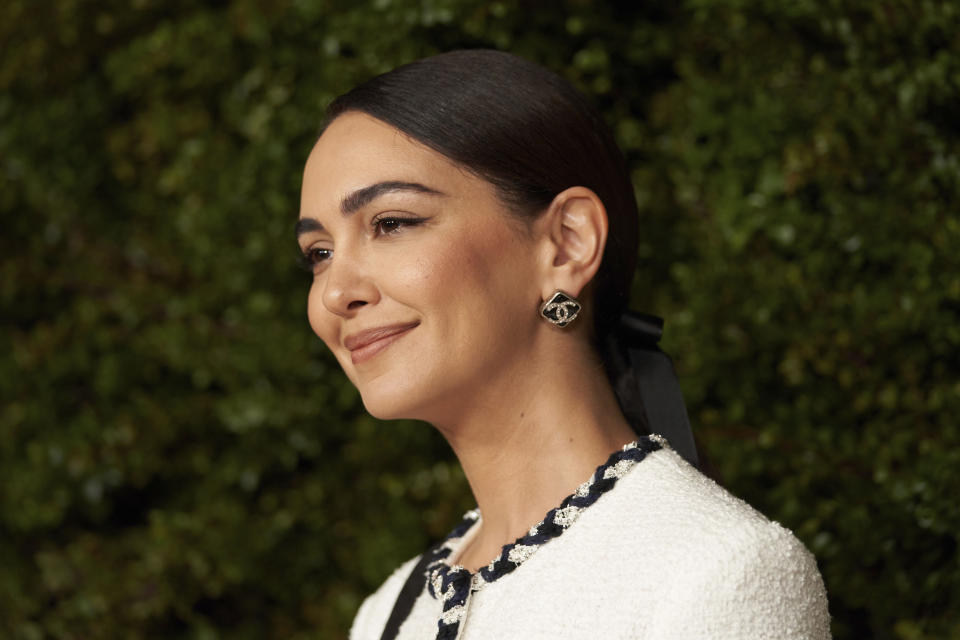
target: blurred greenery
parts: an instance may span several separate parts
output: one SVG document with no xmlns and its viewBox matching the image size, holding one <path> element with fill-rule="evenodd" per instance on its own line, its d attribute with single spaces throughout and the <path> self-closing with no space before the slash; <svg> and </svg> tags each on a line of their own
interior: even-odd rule
<svg viewBox="0 0 960 640">
<path fill-rule="evenodd" d="M 699 440 L 725 486 L 797 532 L 817 557 L 827 585 L 836 638 L 960 638 L 960 422 L 960 4 L 933 0 L 687 0 L 676 2 L 413 0 L 223 0 L 205 3 L 167 0 L 6 0 L 0 9 L 0 636 L 14 640 L 140 638 L 342 638 L 360 601 L 399 563 L 444 534 L 471 502 L 463 477 L 442 438 L 420 423 L 376 423 L 305 323 L 307 275 L 295 272 L 293 233 L 301 169 L 328 101 L 361 80 L 423 55 L 459 47 L 495 47 L 524 55 L 561 73 L 598 101 L 628 155 L 644 220 L 634 307 L 667 317 L 666 348 L 675 358 Z"/>
</svg>

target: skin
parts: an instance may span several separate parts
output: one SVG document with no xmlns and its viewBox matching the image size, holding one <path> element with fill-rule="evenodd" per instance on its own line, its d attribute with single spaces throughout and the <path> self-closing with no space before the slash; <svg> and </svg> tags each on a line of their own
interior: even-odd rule
<svg viewBox="0 0 960 640">
<path fill-rule="evenodd" d="M 483 517 L 482 525 L 456 562 L 473 570 L 494 560 L 503 545 L 522 535 L 582 482 L 616 449 L 636 437 L 623 418 L 589 338 L 589 283 L 600 265 L 607 232 L 606 210 L 593 192 L 580 186 L 567 189 L 532 223 L 521 222 L 506 209 L 492 185 L 384 123 L 361 113 L 346 113 L 329 125 L 309 156 L 304 170 L 298 243 L 314 268 L 307 306 L 310 325 L 336 357 L 372 415 L 384 419 L 410 418 L 428 421 L 446 437 L 462 465 Z M 558 289 L 586 299 L 583 316 L 562 331 L 538 317 L 538 305 Z"/>
</svg>

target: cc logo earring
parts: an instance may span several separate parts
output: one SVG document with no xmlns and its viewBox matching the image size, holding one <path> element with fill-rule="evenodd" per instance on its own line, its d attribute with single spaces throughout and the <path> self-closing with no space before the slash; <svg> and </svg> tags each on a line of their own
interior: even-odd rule
<svg viewBox="0 0 960 640">
<path fill-rule="evenodd" d="M 561 328 L 566 326 L 576 318 L 582 307 L 581 303 L 574 297 L 559 290 L 557 290 L 553 295 L 540 306 L 540 314 L 544 319 Z"/>
</svg>

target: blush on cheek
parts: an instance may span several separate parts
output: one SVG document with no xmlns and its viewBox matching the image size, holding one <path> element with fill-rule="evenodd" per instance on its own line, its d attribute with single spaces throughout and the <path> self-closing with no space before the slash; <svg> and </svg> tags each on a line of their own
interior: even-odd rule
<svg viewBox="0 0 960 640">
<path fill-rule="evenodd" d="M 509 254 L 513 249 L 509 239 L 488 226 L 475 228 L 444 244 L 432 260 L 435 280 L 440 281 L 451 279 L 457 284 L 468 287 L 478 286 L 487 289 L 495 282 L 498 270 L 502 268 L 505 259 L 509 260 Z"/>
<path fill-rule="evenodd" d="M 443 295 L 449 296 L 452 288 L 463 282 L 465 269 L 470 269 L 464 263 L 465 253 L 463 244 L 455 241 L 433 243 L 421 256 L 405 264 L 393 264 L 391 280 L 406 292 L 403 298 L 411 301 L 423 299 L 424 295 L 432 292 Z"/>
</svg>

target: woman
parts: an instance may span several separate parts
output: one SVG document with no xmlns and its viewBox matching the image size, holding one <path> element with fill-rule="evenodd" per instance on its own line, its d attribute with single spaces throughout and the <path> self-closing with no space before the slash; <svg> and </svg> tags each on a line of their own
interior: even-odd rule
<svg viewBox="0 0 960 640">
<path fill-rule="evenodd" d="M 639 229 L 633 191 L 621 157 L 596 112 L 561 78 L 516 56 L 490 51 L 461 51 L 420 60 L 373 79 L 334 101 L 328 111 L 328 124 L 306 162 L 297 241 L 314 274 L 307 305 L 311 327 L 332 351 L 373 415 L 382 419 L 413 418 L 430 422 L 446 437 L 461 463 L 478 505 L 442 544 L 401 566 L 361 607 L 350 634 L 356 640 L 383 638 L 821 638 L 830 636 L 824 589 L 814 559 L 795 538 L 699 473 L 670 446 L 689 447 L 683 435 L 638 435 L 661 431 L 655 407 L 664 397 L 637 383 L 648 379 L 624 344 L 645 333 L 623 329 Z"/>
</svg>

